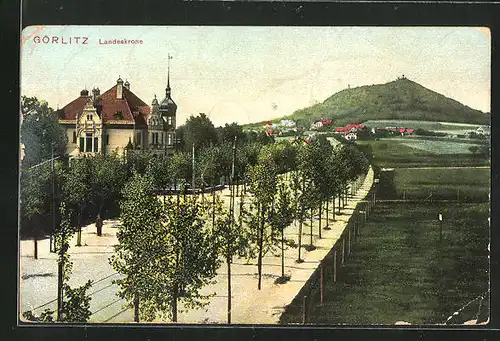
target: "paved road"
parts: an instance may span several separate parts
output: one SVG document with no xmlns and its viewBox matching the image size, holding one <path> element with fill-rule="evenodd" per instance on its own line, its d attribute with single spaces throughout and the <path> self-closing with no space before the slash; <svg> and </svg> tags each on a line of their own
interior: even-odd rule
<svg viewBox="0 0 500 341">
<path fill-rule="evenodd" d="M 235 259 L 232 269 L 232 323 L 277 323 L 286 305 L 290 303 L 340 236 L 356 204 L 365 197 L 373 181 L 373 172 L 371 168 L 369 173 L 360 189 L 343 210 L 335 222 L 330 222 L 331 230 L 322 230 L 322 239 L 318 238 L 318 220 L 313 223 L 313 240 L 318 249 L 310 252 L 302 250 L 304 263 L 298 264 L 294 262 L 298 253 L 297 249 L 290 249 L 285 252 L 286 274 L 292 277 L 288 283 L 279 285 L 274 284 L 274 280 L 281 275 L 281 259 L 278 255 L 268 254 L 263 260 L 262 290 L 257 290 L 257 271 L 256 260 Z M 97 237 L 94 225 L 83 227 L 83 247 L 76 247 L 76 238 L 71 241 L 70 255 L 74 264 L 70 285 L 80 285 L 90 278 L 94 283 L 90 290 L 92 315 L 89 322 L 117 323 L 134 321 L 132 310 L 124 307 L 125 302 L 115 295 L 119 288 L 111 282 L 119 276 L 107 262 L 113 251 L 113 247 L 117 242 L 116 233 L 119 222 L 115 220 L 104 221 L 103 237 Z M 49 252 L 49 240 L 39 241 L 39 260 L 33 260 L 33 241 L 21 241 L 21 269 L 20 305 L 21 311 L 33 310 L 36 315 L 46 308 L 55 309 L 57 278 L 56 255 Z M 207 310 L 192 310 L 178 314 L 178 320 L 182 323 L 226 323 L 227 313 L 227 283 L 226 268 L 224 264 L 219 270 L 216 279 L 217 283 L 203 288 L 204 293 L 217 293 L 211 300 Z M 297 241 L 298 229 L 297 224 L 292 224 L 286 231 L 285 236 Z M 303 244 L 309 243 L 309 227 L 304 227 Z M 225 201 L 229 199 L 229 190 L 224 190 L 222 194 Z M 324 219 L 323 226 L 327 223 Z"/>
</svg>

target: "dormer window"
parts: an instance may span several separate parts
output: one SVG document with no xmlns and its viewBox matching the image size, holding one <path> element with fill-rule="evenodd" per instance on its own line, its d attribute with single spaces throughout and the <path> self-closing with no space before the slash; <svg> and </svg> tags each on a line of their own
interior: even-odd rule
<svg viewBox="0 0 500 341">
<path fill-rule="evenodd" d="M 170 116 L 168 116 L 167 120 L 167 124 L 170 125 L 172 125 L 172 117 Z"/>
<path fill-rule="evenodd" d="M 114 118 L 119 120 L 122 119 L 123 119 L 123 115 L 121 111 L 117 111 L 114 115 Z"/>
<path fill-rule="evenodd" d="M 88 121 L 92 121 L 92 114 L 87 114 L 87 119 Z"/>
</svg>

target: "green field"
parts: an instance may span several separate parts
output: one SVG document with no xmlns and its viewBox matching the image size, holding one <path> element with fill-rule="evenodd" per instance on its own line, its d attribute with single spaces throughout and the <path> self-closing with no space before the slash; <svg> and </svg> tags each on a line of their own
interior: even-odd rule
<svg viewBox="0 0 500 341">
<path fill-rule="evenodd" d="M 402 169 L 395 169 L 393 181 L 394 190 L 392 199 L 400 198 L 413 199 L 424 199 L 432 196 L 433 199 L 456 200 L 463 202 L 474 202 L 478 201 L 483 202 L 488 201 L 490 190 L 490 168 L 484 168 L 426 169 Z M 383 193 L 381 198 L 384 198 Z M 384 197 L 389 199 L 390 197 Z"/>
<path fill-rule="evenodd" d="M 417 129 L 417 128 L 433 131 L 454 131 L 475 130 L 481 125 L 459 123 L 445 122 L 422 121 L 406 120 L 369 120 L 362 123 L 369 127 L 403 127 Z"/>
<path fill-rule="evenodd" d="M 425 167 L 446 166 L 450 167 L 463 166 L 485 166 L 489 165 L 489 160 L 479 155 L 475 155 L 467 149 L 471 145 L 462 141 L 448 140 L 441 140 L 430 138 L 422 138 L 416 139 L 412 138 L 404 139 L 399 138 L 395 139 L 386 139 L 374 141 L 356 141 L 357 144 L 370 147 L 373 158 L 372 161 L 375 166 L 385 168 L 408 167 Z"/>
<path fill-rule="evenodd" d="M 488 291 L 489 275 L 488 245 L 489 239 L 489 207 L 488 203 L 474 204 L 441 203 L 437 204 L 379 203 L 364 227 L 360 231 L 360 240 L 353 246 L 352 253 L 340 271 L 337 283 L 332 283 L 331 270 L 327 268 L 325 278 L 325 296 L 323 306 L 318 303 L 318 283 L 312 284 L 307 295 L 315 301 L 309 313 L 310 323 L 325 324 L 346 324 L 350 325 L 393 324 L 398 321 L 405 321 L 414 324 L 442 324 L 455 312 L 472 300 Z M 459 324 L 478 317 L 483 322 L 489 314 L 488 299 L 477 299 L 459 314 L 453 317 L 447 324 Z M 280 321 L 284 323 L 301 323 L 301 307 L 299 298 L 290 305 Z M 439 242 L 439 224 L 437 220 L 438 212 L 444 215 L 443 240 Z"/>
</svg>

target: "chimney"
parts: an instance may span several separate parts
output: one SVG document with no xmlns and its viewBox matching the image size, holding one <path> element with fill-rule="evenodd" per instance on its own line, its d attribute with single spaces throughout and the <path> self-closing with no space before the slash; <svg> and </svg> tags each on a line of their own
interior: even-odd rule
<svg viewBox="0 0 500 341">
<path fill-rule="evenodd" d="M 129 91 L 130 89 L 130 84 L 127 79 L 124 84 L 124 87 L 128 89 Z"/>
<path fill-rule="evenodd" d="M 116 93 L 117 99 L 123 99 L 123 81 L 120 76 L 117 81 L 117 89 Z"/>
</svg>

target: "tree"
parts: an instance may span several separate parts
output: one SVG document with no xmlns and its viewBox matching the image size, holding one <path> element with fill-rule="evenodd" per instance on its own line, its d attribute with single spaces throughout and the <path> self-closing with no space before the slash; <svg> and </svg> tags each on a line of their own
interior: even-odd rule
<svg viewBox="0 0 500 341">
<path fill-rule="evenodd" d="M 211 120 L 203 113 L 198 114 L 200 115 L 194 116 L 190 116 L 186 121 L 184 125 L 184 137 L 183 135 L 185 150 L 190 151 L 194 142 L 197 149 L 201 149 L 217 143 L 217 136 L 215 128 Z"/>
<path fill-rule="evenodd" d="M 102 216 L 104 211 L 110 208 L 113 203 L 119 202 L 122 190 L 127 178 L 127 170 L 120 160 L 118 154 L 114 153 L 107 155 L 97 154 L 89 159 L 92 168 L 91 185 L 91 189 L 94 203 L 97 207 L 97 216 Z"/>
<path fill-rule="evenodd" d="M 303 189 L 305 185 L 305 178 L 299 170 L 294 170 L 296 171 L 292 172 L 290 185 L 293 195 L 292 206 L 294 210 L 294 215 L 298 220 L 299 224 L 298 235 L 298 257 L 296 261 L 298 264 L 304 261 L 301 257 L 302 238 L 302 234 L 303 226 L 305 218 L 305 202 L 306 198 L 305 193 Z"/>
<path fill-rule="evenodd" d="M 281 238 L 281 281 L 278 282 L 282 283 L 287 280 L 284 269 L 285 267 L 285 256 L 284 258 L 285 245 L 284 230 L 294 221 L 294 209 L 292 200 L 291 195 L 290 187 L 283 182 L 281 182 L 278 187 L 278 191 L 275 206 L 274 204 L 272 215 L 272 222 L 273 228 L 280 232 Z M 290 245 L 290 241 L 287 241 L 287 244 Z"/>
<path fill-rule="evenodd" d="M 226 123 L 221 129 L 221 142 L 223 143 L 227 142 L 231 143 L 233 142 L 235 137 L 236 137 L 238 141 L 244 141 L 245 134 L 244 134 L 241 126 L 234 122 L 230 124 Z"/>
<path fill-rule="evenodd" d="M 473 145 L 468 148 L 469 150 L 473 155 L 475 157 L 477 152 L 479 151 L 479 147 L 475 145 Z"/>
<path fill-rule="evenodd" d="M 204 188 L 208 184 L 214 186 L 218 177 L 220 168 L 219 163 L 220 157 L 219 159 L 220 152 L 218 147 L 209 147 L 200 151 L 198 155 L 198 161 L 197 163 L 198 167 L 198 171 L 200 178 L 200 185 Z"/>
<path fill-rule="evenodd" d="M 301 185 L 301 202 L 300 204 L 302 213 L 300 218 L 303 219 L 303 215 L 309 209 L 310 227 L 310 243 L 307 248 L 310 250 L 314 249 L 313 240 L 313 217 L 315 208 L 320 205 L 320 194 L 317 177 L 322 175 L 318 175 L 315 168 L 319 158 L 320 158 L 316 145 L 310 143 L 302 146 L 298 155 L 298 166 L 301 171 L 302 182 Z"/>
<path fill-rule="evenodd" d="M 43 101 L 39 101 L 36 97 L 31 97 L 21 96 L 21 107 L 22 121 L 20 135 L 20 140 L 24 147 L 25 155 L 21 165 L 24 167 L 29 167 L 51 158 L 52 148 L 54 148 L 56 154 L 64 154 L 66 151 L 67 137 L 63 129 L 58 122 L 58 118 L 54 113 L 53 109 L 49 107 L 47 102 Z"/>
<path fill-rule="evenodd" d="M 179 151 L 175 153 L 170 157 L 168 162 L 169 168 L 168 174 L 172 177 L 172 181 L 174 184 L 174 188 L 177 190 L 180 180 L 183 184 L 187 181 L 192 178 L 192 164 L 191 155 L 186 152 Z"/>
<path fill-rule="evenodd" d="M 91 158 L 83 157 L 85 158 L 74 160 L 71 167 L 64 173 L 63 178 L 62 195 L 69 208 L 75 210 L 77 213 L 76 221 L 77 237 L 77 246 L 81 246 L 81 228 L 84 209 L 89 206 L 94 196 L 92 185 L 93 181 L 93 167 Z"/>
<path fill-rule="evenodd" d="M 21 212 L 22 216 L 31 223 L 32 232 L 33 234 L 34 250 L 33 254 L 35 259 L 38 259 L 38 239 L 41 231 L 37 223 L 41 221 L 42 216 L 46 211 L 46 204 L 48 200 L 49 193 L 49 183 L 50 175 L 46 170 L 44 166 L 40 166 L 44 168 L 37 168 L 21 171 Z"/>
<path fill-rule="evenodd" d="M 332 193 L 334 183 L 331 180 L 331 175 L 327 173 L 331 170 L 328 166 L 329 158 L 333 151 L 333 148 L 329 141 L 322 135 L 321 135 L 311 143 L 311 154 L 308 156 L 312 158 L 309 163 L 311 170 L 311 176 L 317 190 L 317 199 L 319 211 L 319 238 L 321 238 L 322 216 L 322 210 L 323 202 L 328 200 Z"/>
<path fill-rule="evenodd" d="M 269 246 L 269 236 L 266 232 L 266 227 L 268 224 L 269 207 L 273 201 L 276 189 L 277 179 L 277 173 L 275 164 L 271 160 L 269 149 L 263 149 L 262 153 L 259 157 L 259 162 L 257 165 L 250 167 L 249 172 L 250 186 L 249 190 L 252 195 L 253 208 L 249 212 L 249 227 L 253 229 L 254 235 L 254 239 L 257 245 L 258 253 L 258 289 L 261 290 L 262 263 L 262 259 Z"/>
<path fill-rule="evenodd" d="M 155 295 L 154 291 L 157 284 L 158 267 L 155 263 L 165 261 L 170 264 L 169 260 L 160 260 L 155 254 L 153 247 L 161 241 L 156 240 L 157 234 L 161 227 L 161 218 L 163 213 L 158 201 L 153 195 L 154 189 L 153 183 L 150 177 L 134 173 L 132 178 L 127 182 L 123 190 L 123 198 L 120 203 L 121 213 L 120 218 L 122 223 L 117 233 L 118 243 L 115 247 L 115 253 L 109 260 L 114 270 L 124 276 L 114 282 L 120 286 L 119 296 L 127 301 L 127 306 L 134 308 L 134 321 L 138 323 L 140 317 L 151 321 L 154 317 L 155 307 L 150 304 Z"/>
<path fill-rule="evenodd" d="M 145 174 L 155 155 L 149 150 L 139 150 L 131 150 L 127 155 L 127 164 L 129 175 L 130 177 L 134 170 L 140 174 Z"/>
<path fill-rule="evenodd" d="M 215 293 L 204 295 L 199 292 L 206 285 L 213 283 L 216 275 L 216 270 L 220 264 L 218 249 L 214 247 L 216 238 L 214 231 L 206 226 L 208 215 L 208 206 L 201 204 L 195 196 L 189 196 L 178 202 L 169 197 L 164 207 L 166 222 L 160 226 L 155 247 L 155 257 L 158 261 L 157 279 L 154 283 L 158 285 L 156 289 L 156 294 L 153 301 L 156 308 L 164 316 L 171 317 L 173 322 L 177 322 L 178 303 L 182 302 L 187 309 L 194 309 L 203 308 L 209 303 L 208 299 Z"/>
<path fill-rule="evenodd" d="M 168 188 L 173 181 L 171 173 L 172 169 L 169 165 L 171 160 L 166 156 L 160 156 L 152 159 L 148 166 L 146 173 L 152 179 L 154 188 L 159 191 L 162 191 Z"/>
<path fill-rule="evenodd" d="M 129 305 L 135 308 L 134 320 L 138 322 L 140 317 L 148 322 L 158 318 L 169 318 L 177 322 L 178 302 L 183 302 L 186 308 L 198 308 L 205 307 L 211 295 L 202 295 L 199 290 L 215 278 L 215 271 L 219 264 L 217 250 L 214 246 L 214 235 L 205 225 L 208 210 L 192 196 L 178 201 L 169 196 L 163 204 L 154 196 L 154 187 L 151 178 L 135 174 L 124 190 L 124 198 L 121 203 L 122 225 L 117 235 L 119 243 L 116 247 L 116 253 L 111 257 L 110 262 L 115 270 L 124 276 L 115 282 L 120 286 L 119 296 L 126 299 Z"/>
<path fill-rule="evenodd" d="M 57 260 L 58 266 L 58 277 L 57 310 L 56 320 L 59 322 L 82 323 L 86 323 L 91 315 L 90 306 L 91 297 L 86 293 L 91 287 L 93 282 L 89 280 L 80 287 L 73 288 L 68 284 L 72 270 L 72 263 L 69 257 L 69 241 L 72 237 L 73 229 L 71 225 L 71 216 L 74 214 L 72 210 L 67 208 L 66 204 L 62 202 L 59 207 L 61 218 L 61 222 L 60 226 L 56 232 L 56 243 L 58 251 L 58 256 Z M 23 313 L 23 317 L 31 321 L 54 322 L 54 310 L 46 309 L 38 318 L 30 311 Z"/>
<path fill-rule="evenodd" d="M 213 233 L 215 237 L 215 246 L 221 254 L 225 256 L 227 269 L 228 285 L 228 316 L 227 323 L 231 324 L 231 299 L 232 295 L 231 288 L 231 266 L 233 255 L 241 254 L 245 252 L 247 243 L 246 234 L 241 220 L 236 221 L 231 210 L 224 209 L 223 204 L 219 196 L 214 196 L 214 200 L 212 206 L 214 212 L 213 229 Z"/>
</svg>

